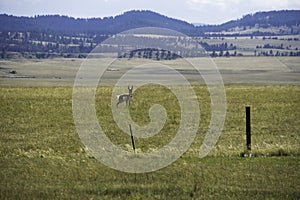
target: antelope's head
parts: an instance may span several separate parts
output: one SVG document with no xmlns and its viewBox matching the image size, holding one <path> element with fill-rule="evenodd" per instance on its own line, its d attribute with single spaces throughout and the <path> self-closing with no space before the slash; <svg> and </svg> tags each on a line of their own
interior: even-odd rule
<svg viewBox="0 0 300 200">
<path fill-rule="evenodd" d="M 128 85 L 128 89 L 130 97 L 132 97 L 133 87 L 134 86 L 129 87 Z"/>
</svg>

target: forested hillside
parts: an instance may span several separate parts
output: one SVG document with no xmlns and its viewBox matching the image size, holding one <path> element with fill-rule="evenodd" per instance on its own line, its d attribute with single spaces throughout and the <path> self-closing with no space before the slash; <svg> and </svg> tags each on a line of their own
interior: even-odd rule
<svg viewBox="0 0 300 200">
<path fill-rule="evenodd" d="M 0 31 L 32 31 L 45 32 L 69 34 L 114 34 L 130 29 L 141 27 L 162 27 L 171 29 L 186 33 L 197 31 L 192 24 L 179 20 L 170 18 L 151 11 L 128 11 L 121 15 L 112 17 L 81 19 L 80 18 L 76 19 L 72 17 L 55 15 L 50 15 L 30 17 L 23 17 L 9 16 L 5 14 L 0 15 Z"/>
<path fill-rule="evenodd" d="M 240 19 L 230 21 L 220 25 L 201 27 L 203 28 L 205 32 L 210 31 L 222 31 L 229 30 L 236 27 L 249 27 L 247 28 L 259 27 L 263 28 L 276 27 L 280 28 L 281 27 L 288 27 L 299 26 L 300 22 L 300 11 L 298 10 L 284 10 L 280 11 L 258 12 L 254 14 L 248 14 L 244 16 Z M 295 30 L 294 34 L 296 34 L 300 32 Z M 288 35 L 288 32 L 284 33 Z M 290 32 L 290 34 L 293 34 L 293 33 Z"/>
<path fill-rule="evenodd" d="M 210 31 L 222 31 L 237 27 L 253 27 L 257 26 L 266 28 L 269 27 L 279 27 L 284 26 L 291 27 L 300 25 L 300 10 L 287 10 L 285 11 L 279 11 L 261 12 L 246 15 L 240 19 L 231 21 L 218 25 L 195 26 L 187 22 L 175 19 L 150 11 L 129 11 L 117 16 L 112 17 L 81 19 L 81 18 L 76 19 L 72 17 L 55 15 L 50 15 L 30 17 L 18 17 L 5 14 L 0 15 L 0 32 L 9 31 L 18 31 L 22 32 L 26 31 L 35 32 L 42 32 L 66 34 L 115 34 L 130 29 L 141 27 L 161 27 L 179 31 L 191 36 L 198 36 Z"/>
<path fill-rule="evenodd" d="M 0 58 L 10 58 L 9 52 L 18 52 L 25 56 L 29 57 L 44 58 L 60 56 L 67 57 L 84 57 L 97 45 L 112 35 L 131 29 L 143 27 L 160 27 L 175 30 L 195 38 L 214 38 L 247 36 L 252 38 L 258 36 L 271 38 L 286 36 L 290 35 L 289 40 L 297 40 L 300 38 L 292 36 L 300 34 L 300 10 L 290 10 L 263 12 L 245 15 L 241 19 L 233 20 L 223 24 L 217 25 L 194 26 L 194 25 L 184 21 L 171 18 L 151 11 L 145 10 L 139 11 L 133 10 L 114 17 L 95 18 L 83 19 L 76 19 L 72 17 L 55 15 L 49 15 L 29 17 L 20 17 L 4 14 L 0 14 Z M 214 56 L 233 55 L 242 55 L 242 53 L 237 52 L 239 44 L 223 42 L 219 43 L 210 42 L 211 40 L 198 42 Z M 261 52 L 261 49 L 275 49 L 270 47 L 280 47 L 281 51 L 278 51 L 278 55 L 299 55 L 298 46 L 293 47 L 289 44 L 277 44 L 267 43 L 263 45 L 257 45 L 256 49 L 248 49 L 247 51 L 257 52 Z M 264 52 L 260 55 L 271 55 Z M 239 47 L 243 52 L 243 47 Z"/>
</svg>

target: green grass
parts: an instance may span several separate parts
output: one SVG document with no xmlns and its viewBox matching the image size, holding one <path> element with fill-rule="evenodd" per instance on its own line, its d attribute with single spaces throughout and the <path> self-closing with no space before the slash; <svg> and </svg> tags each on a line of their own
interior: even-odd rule
<svg viewBox="0 0 300 200">
<path fill-rule="evenodd" d="M 299 86 L 226 86 L 227 102 L 227 114 L 224 129 L 215 150 L 209 155 L 214 156 L 237 156 L 244 152 L 245 140 L 245 106 L 250 105 L 252 112 L 252 138 L 253 142 L 252 149 L 252 154 L 264 156 L 272 155 L 278 153 L 298 155 L 300 151 L 300 141 L 299 128 L 300 120 L 299 115 L 300 111 L 299 104 L 300 90 Z M 178 102 L 172 100 L 175 99 L 172 93 L 165 90 L 159 90 L 158 87 L 144 87 L 136 91 L 132 100 L 131 111 L 131 115 L 134 120 L 143 124 L 149 121 L 148 111 L 150 107 L 151 103 L 161 103 L 170 115 L 165 126 L 160 134 L 152 139 L 137 139 L 141 149 L 148 149 L 147 145 L 150 146 L 161 144 L 162 146 L 172 138 L 172 131 L 176 133 L 180 120 L 180 116 Z M 111 87 L 101 87 L 99 91 L 97 98 L 98 99 L 97 108 L 100 123 L 105 132 L 108 132 L 111 140 L 121 145 L 130 144 L 130 138 L 127 138 L 128 143 L 123 144 L 127 136 L 125 133 L 123 136 L 114 121 L 110 109 L 110 101 Z M 205 86 L 195 86 L 194 89 L 198 97 L 201 115 L 200 126 L 198 132 L 197 138 L 187 153 L 196 156 L 205 134 L 209 127 L 211 108 L 209 94 Z M 157 102 L 153 102 L 153 96 L 158 96 Z M 106 114 L 101 115 L 100 111 Z"/>
<path fill-rule="evenodd" d="M 144 174 L 132 174 L 116 171 L 105 166 L 91 156 L 81 142 L 75 128 L 72 115 L 72 87 L 0 88 L 0 195 L 1 199 L 194 199 L 299 199 L 300 171 L 300 131 L 300 109 L 299 105 L 300 91 L 299 86 L 226 86 L 227 104 L 227 114 L 224 129 L 215 149 L 204 159 L 198 159 L 199 149 L 204 135 L 207 131 L 210 119 L 210 103 L 209 94 L 205 86 L 194 86 L 199 102 L 201 114 L 200 125 L 196 139 L 186 153 L 179 159 L 167 167 L 155 172 Z M 136 121 L 142 125 L 149 121 L 147 111 L 151 103 L 162 103 L 170 115 L 161 134 L 149 139 L 142 139 L 136 138 L 136 145 L 140 153 L 149 151 L 153 148 L 158 148 L 169 141 L 178 127 L 178 104 L 171 93 L 162 88 L 155 90 L 154 95 L 158 96 L 157 100 L 150 103 L 147 89 L 152 91 L 154 86 L 137 89 L 131 105 L 131 114 Z M 131 144 L 130 137 L 119 130 L 112 120 L 110 108 L 110 99 L 111 87 L 100 87 L 97 92 L 97 115 L 108 135 L 113 142 L 126 150 L 126 144 Z M 252 157 L 243 158 L 239 155 L 245 151 L 245 105 L 251 105 L 252 129 Z"/>
</svg>

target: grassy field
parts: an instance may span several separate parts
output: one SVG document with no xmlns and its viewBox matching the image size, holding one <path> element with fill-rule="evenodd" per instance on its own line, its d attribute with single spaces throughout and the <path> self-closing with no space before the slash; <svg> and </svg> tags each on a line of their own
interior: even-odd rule
<svg viewBox="0 0 300 200">
<path fill-rule="evenodd" d="M 275 55 L 277 51 L 281 52 L 298 51 L 298 50 L 300 46 L 299 35 L 287 35 L 283 36 L 280 36 L 275 39 L 272 39 L 275 37 L 266 37 L 262 36 L 254 37 L 247 36 L 241 37 L 214 37 L 201 39 L 201 41 L 206 42 L 209 44 L 218 44 L 227 43 L 228 45 L 232 44 L 232 45 L 236 46 L 237 50 L 236 49 L 237 53 L 241 53 L 245 56 L 254 56 L 254 51 L 257 50 L 257 56 L 259 52 L 270 51 L 271 49 L 274 53 L 274 55 Z M 282 45 L 283 49 L 269 48 L 270 49 L 262 48 L 257 48 L 255 47 L 260 46 L 262 47 L 268 44 L 270 44 L 277 47 Z M 231 50 L 230 52 L 231 54 L 235 51 Z M 246 30 L 244 33 L 248 32 L 250 30 Z M 239 31 L 240 33 L 244 31 Z M 290 40 L 287 39 L 289 38 Z"/>
<path fill-rule="evenodd" d="M 200 126 L 195 141 L 182 157 L 167 167 L 155 172 L 144 174 L 132 174 L 116 171 L 105 166 L 95 159 L 82 144 L 76 131 L 72 114 L 72 87 L 0 87 L 0 199 L 7 199 L 300 199 L 300 170 L 300 108 L 299 104 L 300 94 L 300 87 L 289 85 L 258 86 L 244 85 L 226 85 L 227 105 L 227 113 L 225 125 L 220 138 L 215 148 L 205 159 L 198 159 L 199 148 L 210 121 L 210 103 L 209 94 L 205 86 L 197 85 L 194 89 L 198 97 L 201 114 Z M 169 113 L 166 128 L 158 135 L 150 139 L 136 139 L 136 145 L 139 153 L 151 151 L 151 148 L 158 148 L 169 141 L 178 126 L 178 106 L 171 93 L 161 88 L 155 91 L 159 94 L 155 102 L 150 101 L 149 91 L 157 88 L 146 87 L 135 91 L 130 110 L 132 117 L 137 123 L 144 124 L 149 120 L 147 113 L 150 103 L 162 103 Z M 96 102 L 96 108 L 99 121 L 109 137 L 113 142 L 122 148 L 130 151 L 130 137 L 119 130 L 114 123 L 110 111 L 110 94 L 113 87 L 102 87 L 97 89 Z M 245 140 L 244 115 L 246 105 L 250 105 L 252 110 L 252 157 L 240 157 L 241 153 L 245 153 Z"/>
<path fill-rule="evenodd" d="M 267 85 L 299 85 L 300 81 L 300 69 L 299 67 L 300 57 L 231 57 L 229 58 L 213 58 L 212 60 L 216 65 L 221 73 L 225 84 L 236 84 Z M 75 76 L 84 59 L 40 59 L 36 60 L 16 59 L 14 60 L 0 60 L 0 86 L 9 87 L 33 87 L 40 86 L 44 87 L 59 86 L 73 86 Z M 116 62 L 109 68 L 119 70 L 117 71 L 107 71 L 106 79 L 118 77 L 128 69 L 128 65 L 136 66 L 145 63 L 145 60 L 136 60 Z M 161 64 L 169 65 L 176 69 L 183 70 L 191 70 L 187 67 L 186 62 L 176 61 L 160 61 Z M 195 78 L 194 74 L 186 74 L 190 82 L 195 82 L 199 85 L 199 75 Z M 204 70 L 209 70 L 210 65 L 206 65 L 208 59 L 204 59 L 204 61 L 200 62 L 200 69 Z M 10 74 L 9 71 L 16 71 L 16 74 Z"/>
</svg>

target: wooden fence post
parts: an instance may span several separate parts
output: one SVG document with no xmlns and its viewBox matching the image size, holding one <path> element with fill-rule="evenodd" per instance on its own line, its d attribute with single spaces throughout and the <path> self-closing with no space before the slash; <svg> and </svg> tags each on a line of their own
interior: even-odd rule
<svg viewBox="0 0 300 200">
<path fill-rule="evenodd" d="M 246 106 L 246 142 L 247 150 L 251 150 L 251 125 L 250 110 L 250 106 Z"/>
<path fill-rule="evenodd" d="M 129 127 L 131 136 L 132 144 L 134 152 L 135 152 L 135 146 L 134 139 L 132 131 L 131 124 L 129 124 Z"/>
</svg>

